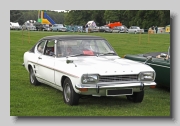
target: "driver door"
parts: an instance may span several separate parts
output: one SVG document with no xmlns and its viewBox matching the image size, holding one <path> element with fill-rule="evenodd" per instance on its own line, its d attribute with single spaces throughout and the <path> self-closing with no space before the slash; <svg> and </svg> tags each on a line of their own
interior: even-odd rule
<svg viewBox="0 0 180 126">
<path fill-rule="evenodd" d="M 54 84 L 54 66 L 55 58 L 54 54 L 55 40 L 47 40 L 46 45 L 45 44 L 43 55 L 41 55 L 38 57 L 38 61 L 37 62 L 39 66 L 38 67 L 38 72 L 41 78 L 44 81 L 51 84 Z"/>
</svg>

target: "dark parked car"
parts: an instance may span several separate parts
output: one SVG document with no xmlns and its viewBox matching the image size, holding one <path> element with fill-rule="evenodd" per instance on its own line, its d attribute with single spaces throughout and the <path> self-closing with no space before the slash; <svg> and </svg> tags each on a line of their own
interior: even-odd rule
<svg viewBox="0 0 180 126">
<path fill-rule="evenodd" d="M 41 31 L 44 29 L 43 24 L 39 23 L 40 22 L 35 22 L 34 25 L 36 28 L 36 30 Z"/>
<path fill-rule="evenodd" d="M 99 32 L 103 32 L 112 33 L 112 29 L 111 29 L 107 26 L 103 26 L 99 27 Z"/>
<path fill-rule="evenodd" d="M 36 27 L 37 31 L 50 31 L 51 29 L 50 30 L 50 25 L 46 24 L 42 24 L 38 22 L 35 22 L 34 25 Z"/>
<path fill-rule="evenodd" d="M 152 59 L 145 63 L 150 66 L 155 70 L 156 74 L 155 83 L 156 81 L 157 85 L 159 85 L 170 88 L 170 46 L 167 52 L 153 52 L 144 54 L 130 55 L 125 55 L 124 58 L 140 62 L 145 62 L 147 58 L 147 57 Z"/>
<path fill-rule="evenodd" d="M 43 24 L 43 31 L 51 31 L 52 30 L 50 26 L 51 25 L 45 24 Z"/>
</svg>

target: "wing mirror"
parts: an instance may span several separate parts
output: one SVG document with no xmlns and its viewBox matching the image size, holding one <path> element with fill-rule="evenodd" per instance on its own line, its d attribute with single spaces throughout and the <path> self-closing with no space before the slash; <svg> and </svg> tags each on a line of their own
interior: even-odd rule
<svg viewBox="0 0 180 126">
<path fill-rule="evenodd" d="M 168 54 L 168 59 L 170 59 L 170 47 L 169 45 Z"/>
<path fill-rule="evenodd" d="M 145 64 L 149 61 L 153 60 L 152 59 L 152 56 L 147 56 L 147 58 L 145 62 L 143 63 Z"/>
<path fill-rule="evenodd" d="M 67 64 L 72 63 L 73 63 L 73 60 L 68 60 L 67 58 L 66 62 Z"/>
</svg>

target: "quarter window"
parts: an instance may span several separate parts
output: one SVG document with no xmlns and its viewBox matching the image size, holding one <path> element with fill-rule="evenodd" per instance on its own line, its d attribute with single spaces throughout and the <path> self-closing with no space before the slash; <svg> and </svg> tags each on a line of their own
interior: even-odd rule
<svg viewBox="0 0 180 126">
<path fill-rule="evenodd" d="M 44 45 L 45 47 L 46 40 L 42 40 L 42 43 L 41 41 L 37 48 L 38 52 L 43 54 L 44 50 Z"/>
<path fill-rule="evenodd" d="M 54 56 L 55 52 L 54 48 L 55 40 L 48 40 L 45 50 L 45 55 Z"/>
</svg>

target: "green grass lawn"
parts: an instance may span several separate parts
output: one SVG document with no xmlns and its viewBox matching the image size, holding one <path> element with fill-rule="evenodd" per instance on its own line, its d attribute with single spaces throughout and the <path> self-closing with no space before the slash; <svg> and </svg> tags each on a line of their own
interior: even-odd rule
<svg viewBox="0 0 180 126">
<path fill-rule="evenodd" d="M 86 33 L 78 33 L 46 32 L 42 32 L 32 31 L 30 32 L 24 31 L 22 35 L 22 31 L 10 31 L 10 116 L 146 116 L 150 117 L 155 116 L 171 116 L 170 105 L 170 91 L 163 88 L 159 87 L 153 89 L 149 88 L 145 88 L 145 94 L 144 99 L 142 103 L 133 103 L 127 100 L 125 96 L 117 97 L 88 97 L 84 99 L 80 99 L 78 106 L 69 106 L 64 103 L 63 100 L 62 92 L 58 90 L 51 87 L 45 85 L 35 86 L 31 85 L 29 81 L 29 74 L 22 65 L 23 61 L 23 56 L 24 52 L 28 50 L 40 39 L 45 36 L 61 34 L 81 34 L 85 35 Z M 120 57 L 124 56 L 126 54 L 137 54 L 151 52 L 167 51 L 167 50 L 170 45 L 170 34 L 150 34 L 148 37 L 148 34 L 130 34 L 108 33 L 88 33 L 90 35 L 95 35 L 100 36 L 107 39 L 116 51 Z"/>
</svg>

